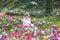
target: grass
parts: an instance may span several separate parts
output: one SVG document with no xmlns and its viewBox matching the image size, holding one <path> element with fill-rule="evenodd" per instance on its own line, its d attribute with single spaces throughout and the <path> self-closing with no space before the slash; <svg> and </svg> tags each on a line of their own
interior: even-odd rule
<svg viewBox="0 0 60 40">
<path fill-rule="evenodd" d="M 60 28 L 60 21 L 56 21 L 55 23 L 58 27 L 59 30 Z"/>
<path fill-rule="evenodd" d="M 47 20 L 51 22 L 52 22 L 58 26 L 58 29 L 60 29 L 60 18 L 49 17 L 47 18 L 36 18 L 36 20 Z M 48 27 L 49 29 L 49 26 Z"/>
</svg>

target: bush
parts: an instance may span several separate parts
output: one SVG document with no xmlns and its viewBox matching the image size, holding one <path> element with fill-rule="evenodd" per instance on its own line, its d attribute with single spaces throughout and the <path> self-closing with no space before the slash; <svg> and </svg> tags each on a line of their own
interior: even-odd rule
<svg viewBox="0 0 60 40">
<path fill-rule="evenodd" d="M 2 12 L 6 12 L 7 15 L 12 15 L 23 16 L 24 12 L 26 12 L 26 11 L 30 13 L 31 17 L 40 17 L 45 15 L 45 10 L 34 10 L 36 9 L 32 10 L 28 10 L 20 9 L 16 8 L 12 10 L 7 10 L 6 8 L 2 10 Z"/>
</svg>

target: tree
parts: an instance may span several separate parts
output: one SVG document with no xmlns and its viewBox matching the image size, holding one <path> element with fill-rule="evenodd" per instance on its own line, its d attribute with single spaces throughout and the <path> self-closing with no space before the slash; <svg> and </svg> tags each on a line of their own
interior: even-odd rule
<svg viewBox="0 0 60 40">
<path fill-rule="evenodd" d="M 46 16 L 51 15 L 52 10 L 53 12 L 54 6 L 54 0 L 46 0 Z"/>
</svg>

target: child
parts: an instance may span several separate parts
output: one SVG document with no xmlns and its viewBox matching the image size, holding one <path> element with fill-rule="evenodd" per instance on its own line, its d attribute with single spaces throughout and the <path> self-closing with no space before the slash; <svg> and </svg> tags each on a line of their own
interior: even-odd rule
<svg viewBox="0 0 60 40">
<path fill-rule="evenodd" d="M 31 26 L 31 22 L 29 12 L 25 12 L 23 20 L 23 26 L 26 27 L 27 27 Z"/>
</svg>

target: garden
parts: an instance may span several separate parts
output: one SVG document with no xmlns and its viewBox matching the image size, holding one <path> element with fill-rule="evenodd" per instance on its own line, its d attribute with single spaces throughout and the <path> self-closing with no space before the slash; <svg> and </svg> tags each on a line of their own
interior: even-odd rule
<svg viewBox="0 0 60 40">
<path fill-rule="evenodd" d="M 60 40 L 60 0 L 26 0 L 28 1 L 24 0 L 1 0 L 0 3 L 0 40 Z M 27 25 L 25 26 L 27 27 L 24 27 L 23 22 L 23 20 L 25 16 L 24 17 L 25 12 L 28 12 L 30 15 L 31 20 L 31 24 Z M 25 23 L 27 23 L 26 21 Z"/>
<path fill-rule="evenodd" d="M 32 22 L 32 24 L 34 24 L 33 27 L 23 27 L 23 25 L 22 25 L 22 19 L 24 18 L 19 16 L 10 16 L 10 15 L 4 15 L 4 17 L 0 17 L 0 35 L 1 35 L 1 38 L 3 36 L 4 39 L 6 39 L 6 40 L 48 40 L 48 39 L 54 39 L 55 36 L 59 35 L 60 31 L 59 29 L 60 29 L 59 25 L 60 26 L 60 20 L 51 16 L 52 17 L 36 18 L 36 17 L 31 17 L 31 22 Z M 56 32 L 59 34 L 56 34 Z M 53 38 L 51 38 L 52 36 Z M 55 35 L 55 36 L 54 35 Z M 54 37 L 53 36 L 54 36 Z M 2 39 L 1 39 L 2 40 Z"/>
</svg>

